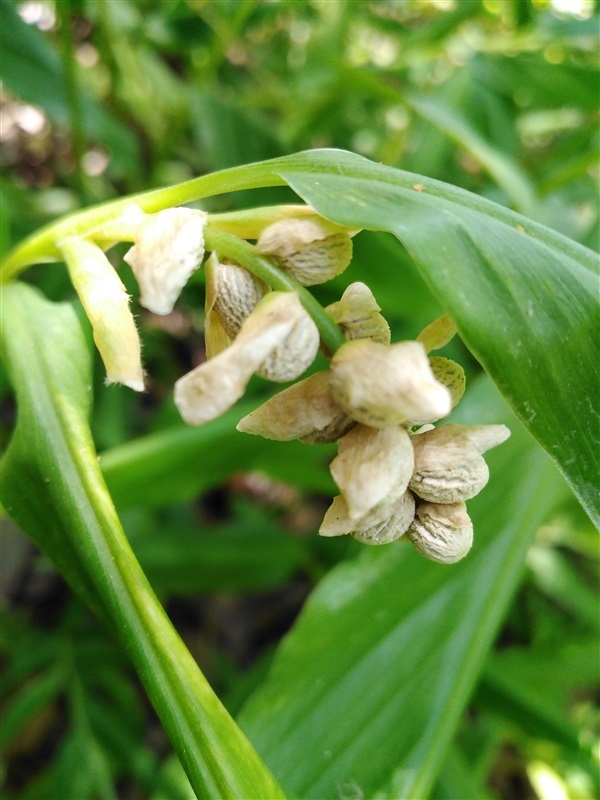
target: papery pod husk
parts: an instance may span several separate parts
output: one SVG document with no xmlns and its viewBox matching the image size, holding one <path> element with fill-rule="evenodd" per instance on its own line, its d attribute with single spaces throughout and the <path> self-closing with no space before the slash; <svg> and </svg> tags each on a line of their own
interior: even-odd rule
<svg viewBox="0 0 600 800">
<path fill-rule="evenodd" d="M 414 520 L 410 526 L 407 535 L 411 542 L 419 552 L 427 558 L 438 563 L 447 564 L 455 563 L 465 557 L 471 548 L 473 540 L 473 526 L 464 503 L 440 504 L 422 502 L 417 504 Z"/>
<path fill-rule="evenodd" d="M 302 309 L 304 313 L 299 316 L 291 330 L 256 370 L 257 375 L 273 382 L 286 382 L 294 380 L 302 375 L 314 361 L 318 352 L 320 341 L 320 335 L 316 325 L 308 313 Z"/>
<path fill-rule="evenodd" d="M 237 426 L 237 430 L 275 440 L 286 441 L 298 439 L 308 443 L 320 443 L 335 441 L 355 422 L 345 415 L 333 399 L 329 385 L 329 370 L 324 370 L 316 373 L 294 384 L 275 395 L 241 420 Z"/>
<path fill-rule="evenodd" d="M 339 495 L 335 496 L 325 514 L 319 530 L 320 535 L 326 537 L 335 537 L 362 531 L 384 525 L 388 519 L 402 507 L 407 508 L 404 504 L 400 502 L 408 490 L 401 490 L 392 492 L 381 502 L 362 517 L 358 519 L 351 517 L 347 503 L 343 496 Z M 409 502 L 407 497 L 404 502 Z"/>
<path fill-rule="evenodd" d="M 451 397 L 451 403 L 453 408 L 457 405 L 462 398 L 466 387 L 466 378 L 464 370 L 461 365 L 450 359 L 439 356 L 431 356 L 429 361 L 434 378 L 449 389 Z"/>
<path fill-rule="evenodd" d="M 501 443 L 511 434 L 504 425 L 475 426 L 471 427 L 452 424 L 448 424 L 413 436 L 412 440 L 415 456 L 415 468 L 409 484 L 412 491 L 424 500 L 434 503 L 453 503 L 465 501 L 477 495 L 485 486 L 489 479 L 489 469 L 481 454 L 480 449 L 486 450 Z"/>
<path fill-rule="evenodd" d="M 324 220 L 304 218 L 279 220 L 263 230 L 256 244 L 257 252 L 275 258 L 282 269 L 290 274 L 302 285 L 309 286 L 323 283 L 341 274 L 350 264 L 352 257 L 352 242 L 348 232 L 331 232 L 332 226 Z"/>
<path fill-rule="evenodd" d="M 388 323 L 381 314 L 381 309 L 368 286 L 360 282 L 356 282 L 349 285 L 344 292 L 340 300 L 326 307 L 325 311 L 339 326 L 347 340 L 356 339 L 369 339 L 386 345 L 390 345 L 391 333 Z"/>
<path fill-rule="evenodd" d="M 236 264 L 221 262 L 213 252 L 206 265 L 206 301 L 217 315 L 225 332 L 230 339 L 235 339 L 242 325 L 268 290 L 268 286 L 244 268 Z"/>
<path fill-rule="evenodd" d="M 392 543 L 404 537 L 413 521 L 415 514 L 415 500 L 411 492 L 407 490 L 400 496 L 392 507 L 392 513 L 384 520 L 364 529 L 352 532 L 352 536 L 361 543 L 368 545 L 382 545 Z"/>
<path fill-rule="evenodd" d="M 361 519 L 392 493 L 397 494 L 405 491 L 414 468 L 414 455 L 410 435 L 401 427 L 374 428 L 358 424 L 338 440 L 338 454 L 331 463 L 330 471 L 348 506 L 350 518 L 356 520 Z"/>
</svg>

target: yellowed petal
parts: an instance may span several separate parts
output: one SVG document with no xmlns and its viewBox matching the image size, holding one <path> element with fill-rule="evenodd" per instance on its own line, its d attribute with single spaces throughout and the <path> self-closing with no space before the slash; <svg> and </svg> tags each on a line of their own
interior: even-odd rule
<svg viewBox="0 0 600 800">
<path fill-rule="evenodd" d="M 332 390 L 337 403 L 352 417 L 363 424 L 375 427 L 385 427 L 415 421 L 422 423 L 435 421 L 447 415 L 451 409 L 451 397 L 447 388 L 435 380 L 422 344 L 412 341 L 398 343 L 387 346 L 368 340 L 359 339 L 348 342 L 341 346 L 331 360 Z"/>
<path fill-rule="evenodd" d="M 364 283 L 356 282 L 347 287 L 340 300 L 326 307 L 325 310 L 339 326 L 347 340 L 356 339 L 368 339 L 388 345 L 390 344 L 390 327 L 380 312 L 381 308 L 377 303 L 370 289 Z"/>
<path fill-rule="evenodd" d="M 107 383 L 122 383 L 137 391 L 144 391 L 144 380 L 141 359 L 141 345 L 134 319 L 129 307 L 129 298 L 121 281 L 103 251 L 96 244 L 70 237 L 60 245 L 72 281 L 92 325 L 94 341 L 101 355 L 107 371 Z"/>
<path fill-rule="evenodd" d="M 347 504 L 350 518 L 356 520 L 363 518 L 367 513 L 377 506 L 391 493 L 403 493 L 406 489 L 414 467 L 414 455 L 410 437 L 406 431 L 398 426 L 378 429 L 359 424 L 338 440 L 339 453 L 330 465 L 331 473 Z"/>
<path fill-rule="evenodd" d="M 433 350 L 440 349 L 450 342 L 456 333 L 457 329 L 452 320 L 448 315 L 442 315 L 427 326 L 416 339 L 423 344 L 427 353 Z"/>
<path fill-rule="evenodd" d="M 208 215 L 203 211 L 181 207 L 166 209 L 155 214 L 147 215 L 137 230 L 134 245 L 123 258 L 131 267 L 140 287 L 140 304 L 157 314 L 163 315 L 171 312 L 180 293 L 191 275 L 201 264 L 204 254 L 204 229 Z"/>
<path fill-rule="evenodd" d="M 425 502 L 417 505 L 415 518 L 408 531 L 408 537 L 417 550 L 428 559 L 440 563 L 447 564 L 454 563 L 462 559 L 469 551 L 472 545 L 473 537 L 473 526 L 463 502 L 442 505 Z"/>
<path fill-rule="evenodd" d="M 443 357 L 434 356 L 429 358 L 430 366 L 435 379 L 447 388 L 450 391 L 452 407 L 455 407 L 461 399 L 464 393 L 466 385 L 466 378 L 464 370 L 461 365 L 454 361 Z"/>
<path fill-rule="evenodd" d="M 316 373 L 278 393 L 241 420 L 236 428 L 243 432 L 260 435 L 265 438 L 286 441 L 297 439 L 316 443 L 337 440 L 353 423 L 334 401 L 329 386 L 329 370 Z"/>
</svg>

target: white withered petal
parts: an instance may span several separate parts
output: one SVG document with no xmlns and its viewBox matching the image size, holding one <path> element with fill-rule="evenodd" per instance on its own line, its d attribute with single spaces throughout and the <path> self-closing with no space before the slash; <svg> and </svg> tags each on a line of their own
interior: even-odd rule
<svg viewBox="0 0 600 800">
<path fill-rule="evenodd" d="M 182 377 L 175 383 L 175 402 L 184 420 L 191 425 L 200 425 L 218 417 L 234 404 L 242 395 L 251 376 L 280 343 L 285 339 L 305 312 L 296 294 L 289 292 L 271 292 L 263 298 L 243 324 L 237 337 L 228 348 Z"/>
<path fill-rule="evenodd" d="M 107 373 L 107 383 L 122 383 L 137 391 L 144 391 L 144 380 L 141 359 L 141 345 L 134 319 L 129 307 L 129 298 L 121 281 L 103 251 L 96 244 L 75 238 L 69 238 L 61 243 L 60 247 L 66 262 L 72 282 L 78 294 L 92 326 L 94 340 L 104 362 Z"/>
<path fill-rule="evenodd" d="M 510 430 L 504 425 L 484 425 L 471 427 L 453 424 L 449 424 L 412 436 L 415 457 L 415 465 L 414 472 L 409 484 L 411 490 L 423 499 L 435 503 L 454 503 L 470 499 L 480 492 L 489 480 L 489 469 L 481 453 L 500 444 L 510 436 Z"/>
<path fill-rule="evenodd" d="M 154 313 L 164 315 L 171 312 L 179 295 L 193 272 L 200 266 L 204 255 L 204 230 L 208 214 L 203 211 L 180 207 L 167 209 L 147 216 L 139 226 L 136 233 L 134 245 L 123 258 L 131 267 L 140 287 L 140 303 Z"/>
<path fill-rule="evenodd" d="M 414 455 L 410 437 L 404 429 L 399 427 L 390 427 L 379 429 L 359 424 L 338 440 L 338 454 L 330 464 L 331 473 L 347 504 L 350 518 L 354 520 L 361 519 L 391 494 L 403 493 L 406 489 L 414 467 Z"/>
<path fill-rule="evenodd" d="M 402 342 L 386 346 L 364 338 L 347 342 L 338 349 L 331 361 L 332 378 L 331 382 L 334 398 L 347 414 L 363 424 L 374 427 L 385 427 L 409 422 L 422 423 L 435 421 L 447 415 L 451 409 L 451 396 L 447 388 L 435 380 L 423 345 L 415 341 Z"/>
</svg>

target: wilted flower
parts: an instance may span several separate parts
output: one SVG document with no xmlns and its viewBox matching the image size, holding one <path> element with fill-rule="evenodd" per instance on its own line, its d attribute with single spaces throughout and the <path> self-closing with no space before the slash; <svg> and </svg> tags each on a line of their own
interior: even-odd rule
<svg viewBox="0 0 600 800">
<path fill-rule="evenodd" d="M 389 325 L 381 313 L 381 309 L 369 288 L 361 282 L 356 282 L 349 285 L 344 292 L 340 300 L 326 307 L 325 310 L 339 326 L 347 340 L 356 339 L 369 339 L 389 346 L 391 335 Z"/>
<path fill-rule="evenodd" d="M 302 374 L 316 356 L 319 339 L 316 327 L 300 303 L 296 294 L 291 292 L 271 292 L 263 298 L 246 320 L 230 346 L 177 381 L 175 385 L 175 402 L 184 420 L 192 425 L 201 425 L 221 415 L 241 397 L 252 374 L 260 369 L 276 351 L 282 359 L 286 344 L 292 336 L 292 346 L 296 343 L 294 332 L 299 328 L 314 327 L 311 347 L 301 353 L 288 353 L 289 362 L 281 366 L 293 379 Z M 302 336 L 304 344 L 308 337 Z"/>
<path fill-rule="evenodd" d="M 201 265 L 204 254 L 204 230 L 208 214 L 203 211 L 181 207 L 167 209 L 146 216 L 137 228 L 134 245 L 123 258 L 130 265 L 140 287 L 140 303 L 154 313 L 164 315 L 171 312 L 183 288 L 194 271 Z"/>
</svg>

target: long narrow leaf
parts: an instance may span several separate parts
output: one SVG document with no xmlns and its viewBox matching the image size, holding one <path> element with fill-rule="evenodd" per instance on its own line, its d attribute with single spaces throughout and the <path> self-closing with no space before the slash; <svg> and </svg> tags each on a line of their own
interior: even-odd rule
<svg viewBox="0 0 600 800">
<path fill-rule="evenodd" d="M 101 610 L 121 638 L 172 741 L 198 796 L 216 798 L 281 797 L 280 791 L 266 768 L 212 691 L 154 595 L 127 542 L 100 473 L 87 421 L 90 396 L 89 353 L 76 315 L 70 306 L 49 303 L 30 287 L 19 283 L 4 288 L 2 338 L 6 361 L 17 395 L 19 412 L 17 427 L 3 464 L 2 500 L 10 513 L 60 567 L 66 578 Z"/>
</svg>

